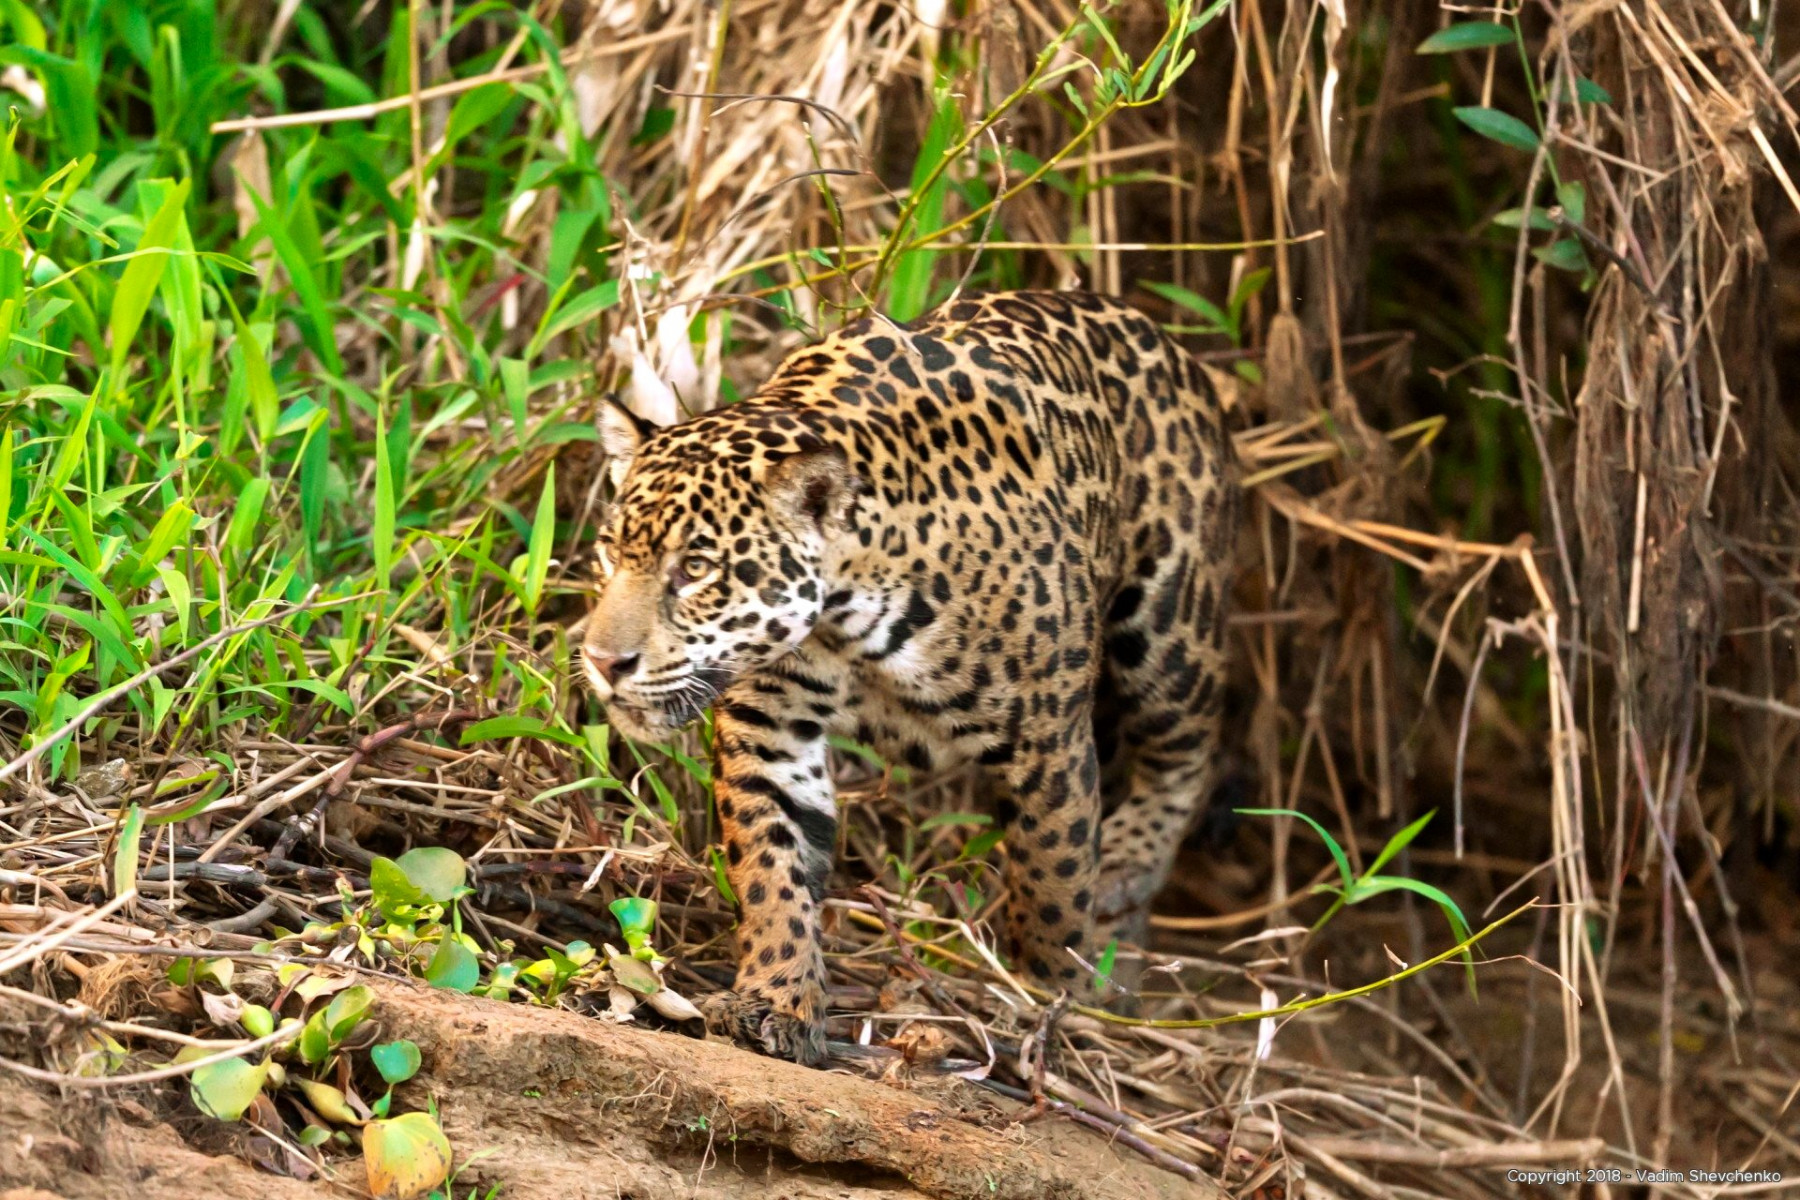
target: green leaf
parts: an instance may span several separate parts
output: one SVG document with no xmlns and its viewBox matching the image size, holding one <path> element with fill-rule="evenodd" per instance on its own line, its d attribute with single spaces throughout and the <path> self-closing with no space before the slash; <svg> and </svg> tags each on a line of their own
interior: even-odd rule
<svg viewBox="0 0 1800 1200">
<path fill-rule="evenodd" d="M 621 986 L 640 995 L 652 995 L 663 987 L 659 977 L 651 966 L 635 957 L 615 954 L 609 958 L 608 965 L 616 982 Z"/>
<path fill-rule="evenodd" d="M 708 847 L 713 870 L 715 885 L 728 906 L 734 909 L 738 907 L 738 900 L 729 880 L 726 858 L 717 845 Z"/>
<path fill-rule="evenodd" d="M 1583 102 L 1609 105 L 1613 104 L 1613 97 L 1609 91 L 1586 77 L 1578 77 L 1576 81 L 1576 94 L 1578 99 Z"/>
<path fill-rule="evenodd" d="M 1095 965 L 1096 975 L 1102 988 L 1111 983 L 1118 947 L 1117 939 L 1111 939 L 1097 960 Z"/>
<path fill-rule="evenodd" d="M 267 1064 L 251 1064 L 239 1059 L 228 1059 L 201 1067 L 193 1072 L 190 1082 L 192 1099 L 201 1112 L 221 1120 L 236 1121 L 249 1109 L 262 1089 L 267 1075 Z"/>
<path fill-rule="evenodd" d="M 189 188 L 188 181 L 184 180 L 168 190 L 162 205 L 146 225 L 132 258 L 128 261 L 114 295 L 108 326 L 114 388 L 122 387 L 121 373 L 128 353 L 169 260 L 168 250 L 173 246 L 182 219 Z"/>
<path fill-rule="evenodd" d="M 1511 44 L 1517 39 L 1514 32 L 1508 25 L 1486 22 L 1467 22 L 1452 25 L 1435 33 L 1420 43 L 1415 52 L 1421 54 L 1438 54 L 1451 53 L 1469 49 Z"/>
<path fill-rule="evenodd" d="M 334 995 L 325 1011 L 325 1026 L 332 1042 L 336 1043 L 348 1036 L 367 1014 L 374 1001 L 373 989 L 359 983 Z"/>
<path fill-rule="evenodd" d="M 370 1057 L 381 1076 L 390 1086 L 397 1085 L 411 1078 L 419 1071 L 422 1061 L 420 1050 L 414 1042 L 404 1039 L 377 1045 L 370 1049 Z"/>
<path fill-rule="evenodd" d="M 268 476 L 253 476 L 246 484 L 240 493 L 224 540 L 227 547 L 238 554 L 247 554 L 253 546 L 256 530 L 272 483 Z"/>
<path fill-rule="evenodd" d="M 1532 250 L 1532 254 L 1540 261 L 1554 268 L 1575 272 L 1583 272 L 1588 265 L 1585 253 L 1578 239 L 1570 238 L 1562 238 L 1545 247 Z"/>
<path fill-rule="evenodd" d="M 551 309 L 555 314 L 554 319 L 547 311 L 544 322 L 528 346 L 527 357 L 534 358 L 551 339 L 577 326 L 591 324 L 600 313 L 616 305 L 620 297 L 620 283 L 616 280 L 608 280 L 582 293 L 560 309 Z"/>
<path fill-rule="evenodd" d="M 982 858 L 1005 838 L 1005 829 L 993 828 L 974 836 L 966 842 L 959 857 L 972 860 Z"/>
<path fill-rule="evenodd" d="M 1413 841 L 1416 837 L 1434 817 L 1436 810 L 1432 809 L 1393 835 L 1373 861 L 1369 863 L 1364 872 L 1365 877 L 1374 875 L 1388 862 Z"/>
<path fill-rule="evenodd" d="M 406 1200 L 421 1196 L 442 1184 L 449 1176 L 453 1161 L 451 1148 L 437 1121 L 429 1112 L 412 1112 L 392 1119 L 370 1121 L 363 1129 L 362 1144 L 369 1191 L 381 1200 Z"/>
<path fill-rule="evenodd" d="M 1226 310 L 1190 289 L 1171 284 L 1152 281 L 1140 281 L 1140 286 L 1183 308 L 1201 315 L 1214 329 L 1208 330 L 1230 335 L 1235 339 L 1235 323 Z"/>
<path fill-rule="evenodd" d="M 1541 141 L 1535 130 L 1514 116 L 1489 107 L 1466 106 L 1453 109 L 1455 117 L 1476 133 L 1505 145 L 1528 152 L 1537 151 Z"/>
<path fill-rule="evenodd" d="M 355 1111 L 351 1108 L 343 1091 L 329 1084 L 301 1077 L 296 1077 L 292 1080 L 305 1097 L 308 1104 L 319 1116 L 338 1124 L 356 1124 L 359 1119 Z"/>
<path fill-rule="evenodd" d="M 378 407 L 376 415 L 376 467 L 374 512 L 371 543 L 375 566 L 375 586 L 384 590 L 389 586 L 393 558 L 396 502 L 384 412 Z"/>
<path fill-rule="evenodd" d="M 413 886 L 433 901 L 446 904 L 455 898 L 466 883 L 467 869 L 464 859 L 454 851 L 441 847 L 417 847 L 402 854 L 396 863 Z"/>
<path fill-rule="evenodd" d="M 1323 825 L 1307 814 L 1291 809 L 1243 808 L 1234 810 L 1240 814 L 1275 817 L 1284 816 L 1298 818 L 1313 828 L 1320 836 L 1337 864 L 1345 889 L 1351 888 L 1355 882 L 1350 863 L 1344 851 Z"/>
<path fill-rule="evenodd" d="M 528 619 L 535 621 L 547 574 L 555 527 L 555 466 L 553 461 L 546 469 L 545 480 L 530 535 L 525 576 L 520 582 L 524 593 Z"/>
<path fill-rule="evenodd" d="M 1493 224 L 1500 227 L 1516 229 L 1528 219 L 1531 229 L 1543 231 L 1553 231 L 1556 227 L 1542 208 L 1532 208 L 1527 218 L 1524 208 L 1512 208 L 1497 213 L 1492 219 Z"/>
<path fill-rule="evenodd" d="M 1559 203 L 1570 221 L 1577 225 L 1585 225 L 1585 187 L 1580 181 L 1569 181 L 1559 184 L 1556 190 Z"/>
<path fill-rule="evenodd" d="M 465 993 L 472 992 L 479 981 L 479 963 L 471 952 L 446 931 L 437 948 L 425 968 L 424 977 L 434 987 Z"/>
<path fill-rule="evenodd" d="M 941 227 L 950 171 L 944 161 L 962 130 L 962 117 L 953 94 L 947 90 L 939 94 L 932 119 L 915 160 L 911 178 L 912 219 L 894 231 L 893 236 L 903 243 L 937 231 Z M 923 247 L 899 254 L 895 260 L 888 296 L 887 312 L 897 321 L 906 322 L 922 314 L 928 305 L 935 267 L 941 253 L 933 248 Z"/>
<path fill-rule="evenodd" d="M 925 831 L 946 826 L 973 826 L 984 827 L 993 824 L 992 815 L 976 813 L 953 811 L 937 814 L 921 822 L 918 826 L 919 831 Z"/>
<path fill-rule="evenodd" d="M 143 809 L 138 804 L 132 803 L 118 828 L 118 840 L 113 859 L 113 895 L 119 896 L 136 886 L 141 837 L 145 816 Z"/>
<path fill-rule="evenodd" d="M 548 726 L 540 719 L 521 716 L 502 716 L 476 723 L 463 731 L 459 742 L 465 746 L 484 740 L 496 740 L 515 737 L 536 737 L 578 747 L 584 746 L 585 742 L 578 735 Z"/>
<path fill-rule="evenodd" d="M 390 922 L 407 922 L 416 918 L 420 909 L 430 904 L 432 899 L 414 884 L 404 869 L 393 860 L 378 855 L 372 861 L 370 871 L 372 898 L 383 917 Z"/>
<path fill-rule="evenodd" d="M 248 1033 L 257 1038 L 265 1037 L 272 1033 L 276 1026 L 275 1017 L 271 1010 L 264 1006 L 252 1003 L 246 1003 L 240 1017 L 240 1022 Z"/>
<path fill-rule="evenodd" d="M 1459 907 L 1454 900 L 1440 889 L 1430 884 L 1402 877 L 1376 876 L 1359 880 L 1346 899 L 1346 903 L 1357 903 L 1375 896 L 1396 891 L 1407 891 L 1431 900 L 1439 906 L 1458 941 L 1466 941 L 1470 936 L 1470 929 Z M 1472 953 L 1466 948 L 1462 954 L 1471 995 L 1476 994 L 1476 982 Z"/>
</svg>

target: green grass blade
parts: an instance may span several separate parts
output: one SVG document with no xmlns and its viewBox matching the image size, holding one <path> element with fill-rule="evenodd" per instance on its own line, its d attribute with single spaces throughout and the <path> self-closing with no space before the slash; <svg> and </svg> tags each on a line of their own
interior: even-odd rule
<svg viewBox="0 0 1800 1200">
<path fill-rule="evenodd" d="M 1305 813 L 1289 809 L 1253 808 L 1234 809 L 1238 814 L 1274 817 L 1293 817 L 1301 820 L 1310 826 L 1318 833 L 1337 864 L 1346 890 L 1350 889 L 1355 882 L 1350 863 L 1343 849 L 1321 823 Z"/>
</svg>

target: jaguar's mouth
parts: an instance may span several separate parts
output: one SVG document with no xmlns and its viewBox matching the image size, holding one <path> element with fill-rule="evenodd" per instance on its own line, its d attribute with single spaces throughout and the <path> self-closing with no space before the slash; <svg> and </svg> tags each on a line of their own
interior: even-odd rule
<svg viewBox="0 0 1800 1200">
<path fill-rule="evenodd" d="M 670 738 L 692 719 L 694 714 L 681 715 L 659 707 L 637 705 L 615 698 L 606 703 L 607 716 L 614 729 L 633 741 L 648 742 L 663 742 Z"/>
</svg>

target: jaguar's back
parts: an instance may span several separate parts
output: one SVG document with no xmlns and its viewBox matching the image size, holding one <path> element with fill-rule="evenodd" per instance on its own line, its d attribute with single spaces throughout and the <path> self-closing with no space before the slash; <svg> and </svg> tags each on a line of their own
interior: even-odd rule
<svg viewBox="0 0 1800 1200">
<path fill-rule="evenodd" d="M 1215 753 L 1226 579 L 1237 513 L 1227 431 L 1201 369 L 1144 316 L 1114 301 L 1076 293 L 1003 293 L 962 300 L 905 327 L 865 320 L 790 358 L 752 399 L 664 430 L 647 430 L 616 408 L 601 418 L 619 492 L 599 548 L 606 578 L 583 653 L 589 676 L 623 732 L 654 739 L 716 705 L 716 792 L 733 886 L 742 904 L 739 991 L 724 1007 L 735 1030 L 777 1053 L 813 1060 L 822 1046 L 822 979 L 815 914 L 835 847 L 836 807 L 826 767 L 826 735 L 848 733 L 917 768 L 976 762 L 1006 832 L 1009 948 L 1035 976 L 1073 986 L 1085 975 L 1078 962 L 1117 931 L 1134 932 L 1206 790 Z"/>
</svg>

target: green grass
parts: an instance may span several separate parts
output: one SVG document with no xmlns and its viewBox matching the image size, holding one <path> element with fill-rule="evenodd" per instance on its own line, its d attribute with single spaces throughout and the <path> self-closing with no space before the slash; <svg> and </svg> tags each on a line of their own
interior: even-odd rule
<svg viewBox="0 0 1800 1200">
<path fill-rule="evenodd" d="M 218 750 L 244 729 L 365 721 L 420 653 L 393 633 L 396 621 L 429 631 L 450 660 L 468 669 L 470 648 L 498 627 L 513 633 L 511 653 L 482 655 L 482 696 L 509 712 L 563 725 L 567 648 L 547 619 L 567 594 L 551 560 L 577 531 L 557 526 L 550 455 L 568 441 L 591 438 L 580 404 L 591 388 L 596 317 L 617 301 L 610 200 L 577 125 L 548 30 L 527 27 L 546 73 L 532 83 L 478 88 L 458 98 L 428 170 L 454 165 L 459 203 L 430 226 L 417 278 L 406 280 L 388 252 L 414 229 L 417 190 L 388 186 L 413 166 L 407 114 L 266 133 L 266 194 L 243 182 L 256 157 L 207 127 L 253 108 L 368 101 L 408 78 L 407 37 L 375 38 L 363 59 L 333 59 L 323 19 L 302 7 L 288 45 L 302 48 L 259 67 L 256 44 L 209 4 L 66 4 L 36 24 L 22 6 L 0 7 L 13 43 L 0 58 L 36 68 L 56 95 L 41 117 L 17 109 L 0 145 L 0 415 L 0 706 L 18 711 L 4 732 L 29 744 L 54 732 L 90 697 L 206 639 L 278 613 L 282 620 L 226 638 L 196 661 L 138 686 L 83 734 L 102 756 L 123 745 Z M 536 271 L 502 234 L 508 206 L 529 189 L 555 189 L 561 202 L 544 272 Z M 524 275 L 547 295 L 528 338 L 508 337 L 483 292 Z M 41 759 L 50 776 L 72 777 L 84 751 L 70 738 Z M 480 55 L 458 67 L 471 74 L 492 65 Z"/>
</svg>

